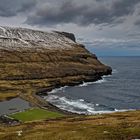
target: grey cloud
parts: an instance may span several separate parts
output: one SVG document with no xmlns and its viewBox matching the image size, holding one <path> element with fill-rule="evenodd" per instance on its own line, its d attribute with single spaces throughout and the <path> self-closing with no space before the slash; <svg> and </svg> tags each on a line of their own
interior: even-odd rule
<svg viewBox="0 0 140 140">
<path fill-rule="evenodd" d="M 140 33 L 138 32 L 131 33 L 127 35 L 128 36 L 128 39 L 134 38 L 140 40 Z M 139 41 L 140 42 L 140 41 Z M 139 44 L 140 44 L 140 43 Z"/>
<path fill-rule="evenodd" d="M 125 18 L 122 18 L 128 15 L 133 14 L 135 9 L 136 4 L 140 2 L 139 0 L 92 0 L 86 0 L 86 2 L 82 0 L 64 0 L 66 1 L 61 0 L 59 3 L 55 4 L 50 4 L 46 3 L 41 6 L 32 14 L 28 17 L 26 23 L 32 25 L 52 25 L 68 23 L 72 23 L 77 24 L 83 26 L 93 24 L 104 24 L 102 25 L 111 24 L 122 23 Z"/>
<path fill-rule="evenodd" d="M 112 10 L 113 9 L 115 10 L 111 13 L 114 14 L 116 16 L 121 16 L 129 14 L 132 14 L 134 12 L 136 4 L 140 2 L 139 0 L 117 0 L 119 1 L 115 1 L 112 6 Z"/>
<path fill-rule="evenodd" d="M 140 44 L 140 41 L 135 39 L 136 40 L 99 40 L 87 41 L 83 41 L 82 43 L 89 47 L 93 47 L 94 45 L 94 48 L 108 48 L 112 47 L 110 48 L 116 48 L 114 47 L 118 48 L 119 47 L 121 49 L 125 47 L 127 49 L 133 49 L 131 50 L 135 49 L 140 50 L 140 46 L 139 48 Z"/>
<path fill-rule="evenodd" d="M 137 20 L 137 22 L 136 20 L 134 24 L 138 26 L 140 26 L 140 20 Z"/>
<path fill-rule="evenodd" d="M 18 13 L 23 12 L 27 12 L 25 11 L 29 10 L 36 5 L 36 0 L 0 0 L 0 16 L 3 17 L 9 17 L 16 16 Z"/>
</svg>

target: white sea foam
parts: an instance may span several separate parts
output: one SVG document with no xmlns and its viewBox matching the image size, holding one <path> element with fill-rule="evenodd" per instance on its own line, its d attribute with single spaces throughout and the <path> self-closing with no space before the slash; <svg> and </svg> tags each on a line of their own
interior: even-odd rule
<svg viewBox="0 0 140 140">
<path fill-rule="evenodd" d="M 79 99 L 80 101 L 84 101 L 84 99 Z"/>
<path fill-rule="evenodd" d="M 96 104 L 96 106 L 99 106 L 99 104 Z"/>
<path fill-rule="evenodd" d="M 123 112 L 128 110 L 120 110 L 114 109 L 113 111 L 111 110 L 97 110 L 94 108 L 101 106 L 98 104 L 89 103 L 85 101 L 82 99 L 72 100 L 74 99 L 69 99 L 65 97 L 61 97 L 54 95 L 50 95 L 46 97 L 44 97 L 45 99 L 46 100 L 59 108 L 63 110 L 64 110 L 75 113 L 81 114 L 85 114 L 89 115 L 98 114 L 110 113 L 117 112 Z"/>
<path fill-rule="evenodd" d="M 112 72 L 112 74 L 118 73 L 117 69 L 113 69 Z"/>
<path fill-rule="evenodd" d="M 94 83 L 95 82 L 84 82 L 81 84 L 77 86 L 79 87 L 84 87 Z"/>
<path fill-rule="evenodd" d="M 94 82 L 84 82 L 77 87 L 83 87 L 93 84 L 98 84 L 106 82 L 106 80 L 103 76 L 103 78 Z"/>
<path fill-rule="evenodd" d="M 102 76 L 102 78 L 108 78 L 112 76 L 113 75 L 106 75 Z"/>
<path fill-rule="evenodd" d="M 59 108 L 63 110 L 69 111 L 74 113 L 83 114 L 91 114 L 89 113 L 94 111 L 94 104 L 88 103 L 86 102 L 82 99 L 75 100 L 69 99 L 65 97 L 60 97 L 55 95 L 51 95 L 46 97 L 45 97 L 47 101 L 48 101 L 53 104 Z"/>
<path fill-rule="evenodd" d="M 103 83 L 107 81 L 105 80 L 107 79 L 103 78 L 102 79 L 95 82 L 93 82 L 98 84 L 99 83 Z"/>
<path fill-rule="evenodd" d="M 65 90 L 68 86 L 63 86 L 65 87 L 56 88 L 49 92 L 48 93 L 48 94 L 55 93 L 59 92 L 60 91 L 64 92 Z"/>
<path fill-rule="evenodd" d="M 89 85 L 92 85 L 92 84 L 100 84 L 106 82 L 107 80 L 104 77 L 102 79 L 93 82 L 84 82 L 82 84 L 78 85 L 78 87 L 85 87 Z M 53 93 L 57 93 L 57 92 L 62 91 L 62 92 L 65 92 L 65 90 L 68 86 L 64 86 L 64 87 L 56 88 L 49 92 L 48 92 L 48 94 L 51 94 L 52 93 L 53 94 Z M 76 87 L 77 87 L 77 86 Z"/>
</svg>

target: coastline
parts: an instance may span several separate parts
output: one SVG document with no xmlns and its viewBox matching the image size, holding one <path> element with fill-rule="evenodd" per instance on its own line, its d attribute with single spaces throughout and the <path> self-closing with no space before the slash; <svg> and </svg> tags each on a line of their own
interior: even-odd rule
<svg viewBox="0 0 140 140">
<path fill-rule="evenodd" d="M 91 82 L 97 82 L 98 80 L 102 80 L 103 78 L 103 76 L 110 75 L 112 75 L 112 70 L 110 73 L 100 76 L 96 79 L 89 79 L 84 81 L 80 80 L 82 81 L 77 81 L 73 83 L 68 83 L 65 85 L 62 84 L 54 86 L 55 85 L 48 87 L 49 88 L 42 91 L 40 91 L 33 95 L 34 97 L 35 98 L 40 101 L 42 101 L 40 102 L 46 105 L 42 106 L 40 107 L 45 109 L 45 108 L 55 111 L 53 110 L 69 115 L 87 115 L 85 114 L 81 114 L 68 111 L 64 110 L 60 108 L 45 100 L 42 96 L 48 96 L 48 92 L 50 92 L 55 89 L 60 88 L 67 87 L 67 86 L 69 87 L 81 85 L 81 84 Z"/>
<path fill-rule="evenodd" d="M 54 89 L 66 86 L 74 86 L 79 85 L 83 83 L 83 81 L 86 82 L 94 82 L 98 80 L 101 80 L 103 75 L 102 73 L 90 76 L 79 76 L 75 77 L 69 76 L 71 77 L 67 77 L 61 78 L 64 80 L 56 79 L 50 79 L 50 82 L 46 82 L 45 87 L 45 88 L 42 87 L 42 83 L 40 88 L 34 89 L 30 87 L 29 90 L 27 87 L 27 91 L 23 92 L 25 93 L 21 92 L 18 96 L 15 96 L 15 98 L 18 97 L 19 97 L 24 100 L 28 102 L 29 102 L 30 106 L 33 107 L 38 107 L 44 109 L 45 109 L 62 113 L 68 115 L 79 115 L 78 113 L 74 113 L 67 111 L 61 109 L 50 103 L 46 101 L 42 98 L 40 96 L 44 94 L 45 95 L 47 95 L 47 93 Z M 16 85 L 16 86 L 22 83 L 24 84 L 24 81 L 18 80 L 19 84 L 18 83 L 16 84 L 15 85 L 15 81 L 11 81 L 13 83 L 7 83 L 10 81 L 6 81 L 5 80 L 6 84 L 8 85 L 12 85 L 10 84 L 14 83 L 14 87 Z M 110 75 L 112 71 L 111 68 L 109 72 L 108 70 L 108 73 L 103 74 L 105 75 Z M 43 81 L 39 81 L 40 83 Z M 4 100 L 2 101 L 6 101 L 8 100 Z M 13 96 L 12 100 L 14 98 L 14 97 Z"/>
<path fill-rule="evenodd" d="M 19 97 L 24 100 L 28 102 L 31 107 L 31 108 L 36 107 L 40 107 L 38 108 L 47 110 L 61 113 L 70 117 L 71 115 L 71 117 L 78 116 L 89 116 L 86 114 L 80 114 L 64 110 L 52 104 L 41 97 L 43 95 L 47 96 L 49 94 L 47 93 L 53 90 L 53 89 L 60 88 L 66 86 L 76 86 L 82 84 L 83 82 L 83 79 L 77 81 L 77 80 L 72 82 L 66 83 L 66 85 L 63 84 L 65 83 L 60 84 L 56 83 L 58 84 L 54 85 L 55 81 L 51 86 L 50 84 L 47 88 L 39 90 L 40 91 L 33 91 L 29 96 L 25 96 L 25 94 L 20 94 L 20 96 Z M 11 119 L 7 116 L 8 114 L 6 116 L 4 115 L 5 116 L 2 115 L 0 119 L 0 121 L 5 122 L 6 125 L 10 125 L 8 124 L 14 125 L 21 124 L 21 122 L 17 120 L 13 119 Z M 99 80 L 101 80 L 103 75 L 102 74 L 97 76 L 92 76 L 95 78 L 90 77 L 90 78 L 88 77 L 84 82 L 95 82 Z M 107 75 L 111 75 L 111 71 L 112 72 L 111 70 L 108 74 L 104 74 Z M 21 112 L 20 110 L 15 113 Z M 13 112 L 12 114 L 14 114 Z"/>
</svg>

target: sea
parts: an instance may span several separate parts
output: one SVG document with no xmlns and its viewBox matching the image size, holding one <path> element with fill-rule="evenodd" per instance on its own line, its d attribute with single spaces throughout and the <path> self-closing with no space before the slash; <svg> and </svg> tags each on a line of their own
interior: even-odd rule
<svg viewBox="0 0 140 140">
<path fill-rule="evenodd" d="M 112 75 L 107 76 L 103 76 L 102 79 L 95 82 L 89 82 L 85 83 L 83 80 L 83 84 L 77 86 L 69 87 L 67 86 L 52 90 L 52 91 L 48 93 L 48 96 L 44 96 L 43 98 L 47 101 L 61 109 L 64 110 L 75 113 L 82 114 L 98 114 L 105 113 L 118 112 L 133 110 L 140 110 L 140 57 L 99 57 L 98 59 L 103 63 L 112 67 Z"/>
</svg>

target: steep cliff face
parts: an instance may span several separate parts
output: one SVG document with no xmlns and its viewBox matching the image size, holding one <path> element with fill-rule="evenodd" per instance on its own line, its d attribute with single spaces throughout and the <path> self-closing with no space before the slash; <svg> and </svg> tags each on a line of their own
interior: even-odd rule
<svg viewBox="0 0 140 140">
<path fill-rule="evenodd" d="M 90 53 L 81 45 L 75 42 L 75 37 L 71 34 L 62 32 L 49 32 L 51 33 L 46 32 L 30 30 L 29 29 L 15 28 L 1 27 L 0 30 L 0 79 L 10 80 L 33 79 L 41 79 L 61 77 L 82 75 L 85 76 L 93 76 L 97 74 L 95 73 L 100 73 L 105 74 L 110 73 L 110 68 L 102 64 L 97 60 L 96 56 Z"/>
<path fill-rule="evenodd" d="M 57 84 L 71 84 L 76 82 L 89 81 L 96 80 L 105 74 L 111 74 L 111 68 L 102 64 L 95 55 L 86 50 L 84 46 L 80 44 L 76 43 L 74 35 L 69 33 L 61 32 L 48 32 L 36 31 L 29 29 L 18 28 L 0 27 L 0 80 L 8 80 L 6 81 L 15 80 L 35 80 L 48 79 L 53 80 L 54 85 Z"/>
</svg>

